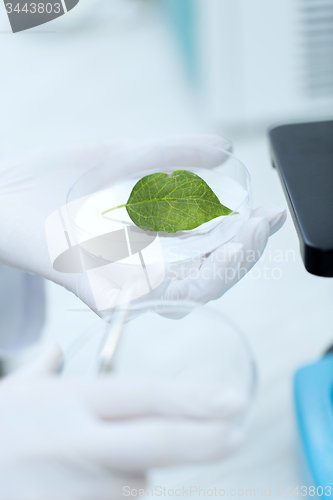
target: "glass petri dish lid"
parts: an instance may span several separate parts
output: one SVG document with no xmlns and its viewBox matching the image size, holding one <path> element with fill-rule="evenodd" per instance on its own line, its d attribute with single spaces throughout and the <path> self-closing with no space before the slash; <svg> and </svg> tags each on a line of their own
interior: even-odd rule
<svg viewBox="0 0 333 500">
<path fill-rule="evenodd" d="M 118 345 L 111 359 L 111 376 L 146 380 L 167 381 L 194 389 L 201 388 L 234 397 L 238 400 L 244 401 L 244 411 L 237 416 L 237 424 L 242 425 L 247 418 L 255 396 L 257 385 L 257 370 L 255 360 L 245 335 L 233 321 L 212 307 L 182 300 L 173 301 L 151 300 L 126 305 L 132 319 L 124 324 Z M 66 367 L 65 376 L 72 373 L 71 363 L 81 367 L 79 373 L 85 373 L 89 376 L 97 376 L 102 352 L 110 331 L 109 323 L 82 342 L 77 343 L 75 358 L 70 360 Z"/>
<path fill-rule="evenodd" d="M 113 373 L 120 376 L 139 376 L 170 380 L 202 386 L 215 386 L 225 391 L 236 394 L 250 402 L 254 396 L 256 385 L 256 364 L 245 335 L 234 322 L 210 306 L 182 300 L 165 301 L 161 300 L 153 300 L 129 305 L 129 311 L 133 319 L 125 324 L 119 345 L 114 356 Z"/>
</svg>

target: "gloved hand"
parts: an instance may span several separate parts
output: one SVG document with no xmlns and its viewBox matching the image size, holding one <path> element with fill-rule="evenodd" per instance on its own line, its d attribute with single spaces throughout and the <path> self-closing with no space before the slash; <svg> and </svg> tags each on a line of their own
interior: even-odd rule
<svg viewBox="0 0 333 500">
<path fill-rule="evenodd" d="M 127 379 L 107 376 L 96 379 L 64 379 L 54 374 L 62 356 L 58 346 L 50 348 L 30 366 L 0 382 L 0 498 L 8 500 L 110 500 L 123 497 L 123 487 L 129 486 L 138 490 L 145 487 L 144 476 L 146 469 L 184 463 L 194 463 L 219 459 L 232 452 L 241 441 L 241 435 L 233 423 L 233 419 L 243 412 L 247 402 L 233 394 L 219 393 L 216 388 L 187 386 L 148 379 Z"/>
<path fill-rule="evenodd" d="M 113 154 L 126 150 L 138 144 L 125 141 L 110 141 L 112 142 L 70 146 L 61 150 L 46 150 L 36 151 L 22 157 L 9 160 L 0 165 L 0 261 L 27 271 L 38 274 L 63 286 L 73 292 L 91 308 L 98 312 L 114 307 L 125 282 L 128 278 L 124 272 L 124 267 L 114 264 L 96 269 L 93 283 L 86 273 L 66 273 L 55 271 L 52 266 L 45 235 L 45 223 L 51 215 L 65 205 L 67 192 L 78 177 L 91 167 L 107 161 Z M 238 281 L 255 263 L 260 257 L 266 245 L 269 235 L 281 227 L 285 219 L 285 210 L 273 207 L 264 207 L 253 212 L 250 220 L 241 227 L 233 242 L 223 246 L 214 252 L 203 263 L 198 263 L 197 270 L 189 276 L 167 276 L 163 283 L 148 294 L 148 290 L 135 294 L 146 299 L 155 298 L 169 299 L 184 298 L 205 302 L 219 297 Z M 208 145 L 227 150 L 231 149 L 230 142 L 217 136 L 203 136 L 179 136 L 172 141 L 182 146 L 193 146 Z M 148 169 L 156 166 L 156 159 L 152 158 L 150 164 L 145 157 L 143 165 L 140 160 L 123 166 L 121 174 L 126 176 L 136 170 Z M 152 148 L 169 143 L 169 139 L 142 143 Z M 202 163 L 208 168 L 212 166 L 209 158 Z M 109 173 L 117 178 L 120 173 L 115 171 Z M 184 158 L 179 158 L 180 165 L 184 165 Z M 138 278 L 136 287 L 142 282 Z"/>
<path fill-rule="evenodd" d="M 285 221 L 286 215 L 285 209 L 270 205 L 253 210 L 249 219 L 240 228 L 231 242 L 219 247 L 206 258 L 202 263 L 192 264 L 191 268 L 183 275 L 171 279 L 168 287 L 161 298 L 168 300 L 190 300 L 205 304 L 211 300 L 218 299 L 247 274 L 263 254 L 269 237 L 281 228 Z"/>
</svg>

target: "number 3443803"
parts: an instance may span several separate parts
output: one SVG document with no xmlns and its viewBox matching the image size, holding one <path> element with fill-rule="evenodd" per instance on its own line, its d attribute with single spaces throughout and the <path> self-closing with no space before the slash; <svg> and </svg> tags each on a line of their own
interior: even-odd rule
<svg viewBox="0 0 333 500">
<path fill-rule="evenodd" d="M 318 496 L 329 497 L 332 495 L 331 486 L 317 486 L 319 487 L 311 486 L 302 486 L 292 489 L 289 487 L 284 489 L 282 486 L 277 488 L 277 495 L 280 496 L 288 495 L 305 496 L 303 497 L 312 496 Z"/>
<path fill-rule="evenodd" d="M 52 13 L 57 14 L 61 13 L 61 4 L 59 3 L 51 4 L 53 3 L 25 3 L 21 8 L 19 3 L 16 4 L 12 3 L 6 3 L 6 9 L 8 14 L 16 13 L 37 14 L 43 14 L 45 13 L 50 14 Z"/>
</svg>

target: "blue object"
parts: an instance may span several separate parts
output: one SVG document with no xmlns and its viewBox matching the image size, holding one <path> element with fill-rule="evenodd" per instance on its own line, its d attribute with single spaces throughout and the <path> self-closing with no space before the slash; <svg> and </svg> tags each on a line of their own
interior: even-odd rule
<svg viewBox="0 0 333 500">
<path fill-rule="evenodd" d="M 295 401 L 297 418 L 304 460 L 308 476 L 307 481 L 309 486 L 314 486 L 331 487 L 333 492 L 333 375 L 333 354 L 328 354 L 316 363 L 302 368 L 296 373 L 294 386 L 295 390 Z"/>
<path fill-rule="evenodd" d="M 196 13 L 195 2 L 192 0 L 162 0 L 169 19 L 177 36 L 187 71 L 193 82 L 197 81 L 199 74 L 196 27 Z"/>
</svg>

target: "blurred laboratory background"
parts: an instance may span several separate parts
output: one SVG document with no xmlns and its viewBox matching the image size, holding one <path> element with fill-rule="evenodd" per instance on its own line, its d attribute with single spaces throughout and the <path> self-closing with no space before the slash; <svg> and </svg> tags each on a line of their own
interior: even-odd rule
<svg viewBox="0 0 333 500">
<path fill-rule="evenodd" d="M 77 6 L 65 15 L 47 24 L 13 35 L 4 9 L 0 8 L 0 160 L 39 147 L 112 138 L 143 138 L 192 133 L 213 133 L 227 137 L 233 142 L 235 154 L 247 165 L 253 179 L 253 203 L 255 207 L 265 204 L 287 205 L 277 174 L 271 165 L 267 135 L 268 128 L 279 123 L 331 118 L 333 113 L 333 0 L 81 0 Z M 332 280 L 309 275 L 302 264 L 296 232 L 289 214 L 282 230 L 271 238 L 263 258 L 248 276 L 212 306 L 236 321 L 247 337 L 258 364 L 259 387 L 246 442 L 239 452 L 221 463 L 157 471 L 151 474 L 151 485 L 200 484 L 204 489 L 212 485 L 226 489 L 271 488 L 271 497 L 277 497 L 277 486 L 294 488 L 303 484 L 299 466 L 292 394 L 293 375 L 299 366 L 318 358 L 333 341 Z M 45 307 L 42 297 L 29 307 L 18 307 L 20 296 L 10 301 L 7 293 L 2 299 L 6 312 L 19 310 L 23 317 L 15 319 L 33 338 L 32 330 L 41 330 L 41 337 L 36 347 L 11 355 L 3 364 L 3 370 L 11 370 L 30 356 L 43 344 L 56 340 L 66 350 L 76 338 L 101 321 L 69 292 L 51 283 L 33 282 L 37 298 L 45 288 Z M 22 280 L 28 287 L 26 275 L 15 275 L 17 281 Z M 40 320 L 45 316 L 43 327 Z"/>
</svg>

